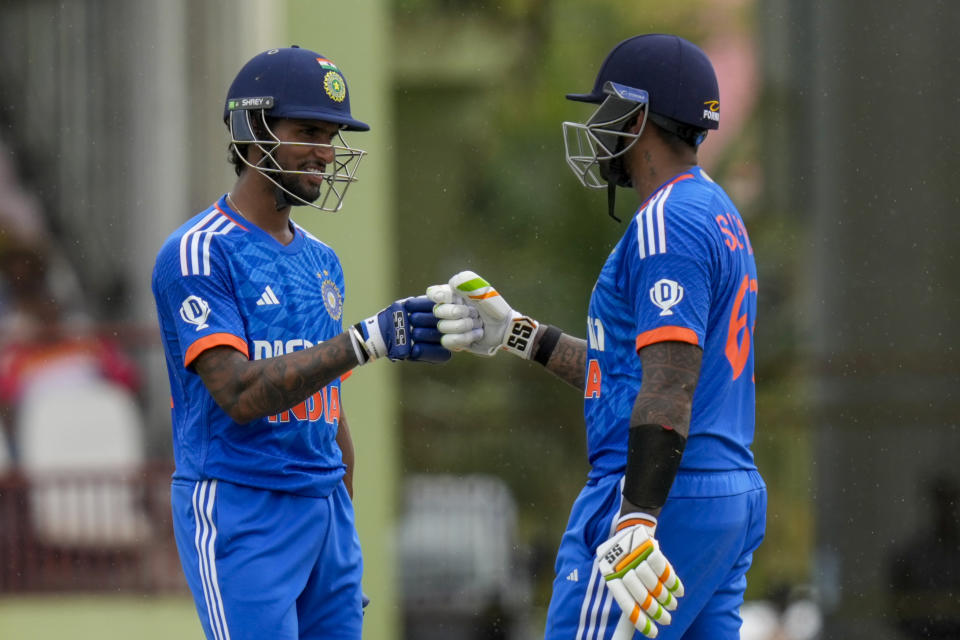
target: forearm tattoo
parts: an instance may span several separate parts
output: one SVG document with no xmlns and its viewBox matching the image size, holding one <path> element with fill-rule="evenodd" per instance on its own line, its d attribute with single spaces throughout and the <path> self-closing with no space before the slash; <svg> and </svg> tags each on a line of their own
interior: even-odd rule
<svg viewBox="0 0 960 640">
<path fill-rule="evenodd" d="M 639 351 L 642 367 L 642 381 L 640 391 L 635 401 L 630 424 L 658 424 L 670 426 L 686 437 L 688 433 L 694 393 L 698 379 L 703 351 L 698 346 L 680 342 L 662 342 L 646 346 Z"/>
<path fill-rule="evenodd" d="M 585 340 L 563 334 L 557 343 L 546 367 L 551 373 L 570 385 L 580 390 L 584 390 L 585 380 L 587 346 Z"/>
<path fill-rule="evenodd" d="M 230 347 L 216 347 L 206 350 L 195 360 L 194 367 L 218 405 L 236 421 L 243 423 L 284 411 L 298 404 L 330 382 L 358 364 L 348 335 L 342 334 L 311 348 L 272 358 L 250 361 L 240 352 Z"/>
</svg>

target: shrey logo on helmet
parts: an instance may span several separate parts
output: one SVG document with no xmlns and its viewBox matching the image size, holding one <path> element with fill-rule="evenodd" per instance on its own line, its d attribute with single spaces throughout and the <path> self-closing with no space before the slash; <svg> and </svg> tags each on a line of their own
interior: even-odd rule
<svg viewBox="0 0 960 640">
<path fill-rule="evenodd" d="M 324 55 L 295 46 L 287 48 L 271 49 L 254 57 L 238 72 L 227 93 L 223 117 L 229 129 L 234 150 L 245 165 L 261 174 L 275 185 L 278 207 L 307 205 L 325 211 L 338 211 L 342 206 L 347 188 L 355 181 L 359 163 L 366 152 L 347 145 L 341 131 L 369 131 L 369 125 L 352 117 L 350 109 L 349 89 L 342 71 Z M 316 120 L 337 125 L 339 129 L 331 144 L 281 141 L 270 127 L 269 120 L 278 118 Z M 290 169 L 282 167 L 275 154 L 283 145 L 314 146 L 332 149 L 334 153 L 333 161 L 326 164 L 322 172 Z M 312 201 L 282 185 L 286 176 L 308 175 L 323 178 L 316 196 Z M 262 158 L 254 164 L 249 161 L 243 149 L 252 144 L 262 153 Z"/>
</svg>

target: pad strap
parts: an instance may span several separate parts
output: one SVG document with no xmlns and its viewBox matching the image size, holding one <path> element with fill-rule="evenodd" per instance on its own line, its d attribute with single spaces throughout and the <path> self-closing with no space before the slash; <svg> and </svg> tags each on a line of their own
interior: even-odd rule
<svg viewBox="0 0 960 640">
<path fill-rule="evenodd" d="M 654 424 L 644 424 L 636 426 L 632 426 L 629 431 L 628 450 L 623 495 L 632 504 L 643 509 L 658 509 L 664 505 L 679 467 L 686 440 L 683 436 L 669 426 Z"/>
</svg>

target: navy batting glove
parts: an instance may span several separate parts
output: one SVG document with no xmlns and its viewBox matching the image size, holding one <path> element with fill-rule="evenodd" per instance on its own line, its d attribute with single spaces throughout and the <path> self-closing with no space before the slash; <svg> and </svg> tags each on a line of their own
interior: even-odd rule
<svg viewBox="0 0 960 640">
<path fill-rule="evenodd" d="M 443 362 L 451 357 L 451 353 L 440 345 L 440 335 L 436 328 L 436 322 L 431 313 L 427 314 L 424 310 L 432 310 L 433 303 L 424 296 L 417 298 L 406 298 L 395 302 L 375 315 L 354 326 L 350 336 L 366 356 L 365 362 L 385 357 L 393 361 L 406 360 L 433 362 Z"/>
<path fill-rule="evenodd" d="M 425 296 L 407 298 L 404 302 L 404 307 L 408 315 L 413 344 L 408 360 L 435 363 L 445 362 L 452 357 L 452 353 L 441 345 L 441 339 L 443 335 L 437 328 L 438 319 L 432 313 L 434 302 Z"/>
</svg>

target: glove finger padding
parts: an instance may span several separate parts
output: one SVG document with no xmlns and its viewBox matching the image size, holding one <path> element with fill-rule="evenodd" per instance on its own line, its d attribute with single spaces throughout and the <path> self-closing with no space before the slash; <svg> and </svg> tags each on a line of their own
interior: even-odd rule
<svg viewBox="0 0 960 640">
<path fill-rule="evenodd" d="M 411 352 L 408 359 L 411 361 L 434 363 L 440 363 L 448 361 L 452 356 L 452 352 L 439 343 L 428 342 L 420 343 L 415 342 L 411 348 Z"/>
<path fill-rule="evenodd" d="M 669 625 L 673 619 L 669 612 L 677 609 L 677 598 L 683 595 L 683 586 L 670 564 L 660 549 L 658 541 L 653 536 L 656 526 L 656 519 L 644 514 L 630 514 L 621 519 L 621 528 L 597 549 L 600 570 L 625 615 L 629 615 L 636 629 L 651 639 L 657 635 L 656 624 Z"/>
<path fill-rule="evenodd" d="M 637 575 L 637 572 L 627 572 L 622 579 L 624 585 L 631 596 L 651 619 L 660 624 L 669 625 L 672 621 L 672 616 L 654 596 L 651 590 L 647 588 Z M 674 598 L 672 602 L 677 602 Z"/>
<path fill-rule="evenodd" d="M 442 346 L 451 351 L 455 351 L 472 350 L 471 345 L 481 339 L 483 334 L 483 330 L 478 328 L 468 332 L 460 333 L 445 334 L 441 340 Z M 479 355 L 488 355 L 485 353 L 481 353 L 473 352 Z"/>
<path fill-rule="evenodd" d="M 431 343 L 439 345 L 443 336 L 443 335 L 437 328 L 413 326 L 411 322 L 411 333 L 414 343 Z"/>
<path fill-rule="evenodd" d="M 456 296 L 449 284 L 429 285 L 426 290 L 426 296 L 436 304 L 453 303 Z"/>
<path fill-rule="evenodd" d="M 482 323 L 478 318 L 464 317 L 457 319 L 449 319 L 439 320 L 437 324 L 438 331 L 443 334 L 452 334 L 467 333 L 479 328 L 482 336 Z M 440 307 L 447 307 L 453 305 L 440 305 Z"/>
<path fill-rule="evenodd" d="M 649 638 L 655 638 L 658 634 L 658 628 L 635 601 L 621 580 L 618 579 L 607 582 L 607 587 L 611 592 L 623 612 L 629 619 L 635 629 L 639 631 L 645 636 Z"/>
<path fill-rule="evenodd" d="M 659 583 L 663 585 L 667 592 L 663 597 L 654 594 L 657 599 L 671 610 L 675 609 L 677 605 L 676 600 L 684 595 L 684 588 L 682 583 L 657 543 L 655 552 L 648 557 L 646 564 L 656 576 Z"/>
<path fill-rule="evenodd" d="M 408 360 L 435 363 L 445 362 L 453 356 L 441 343 L 442 335 L 437 326 L 438 321 L 432 312 L 434 304 L 427 296 L 416 296 L 404 300 L 404 309 L 407 314 L 410 328 L 411 345 Z"/>
<path fill-rule="evenodd" d="M 436 329 L 438 320 L 437 319 L 432 312 L 417 312 L 409 314 L 410 325 L 413 329 L 422 328 Z"/>
<path fill-rule="evenodd" d="M 479 313 L 475 307 L 469 305 L 456 303 L 442 303 L 435 305 L 433 311 L 433 316 L 439 321 L 450 320 L 473 319 L 477 320 L 477 327 L 482 324 L 479 320 Z"/>
<path fill-rule="evenodd" d="M 433 285 L 427 288 L 427 297 L 434 302 L 433 314 L 437 321 L 437 328 L 442 335 L 441 344 L 451 351 L 470 350 L 481 355 L 490 355 L 485 352 L 479 352 L 471 349 L 471 345 L 484 337 L 483 324 L 475 307 L 467 303 L 463 297 L 455 293 L 447 283 L 442 285 Z"/>
</svg>

